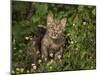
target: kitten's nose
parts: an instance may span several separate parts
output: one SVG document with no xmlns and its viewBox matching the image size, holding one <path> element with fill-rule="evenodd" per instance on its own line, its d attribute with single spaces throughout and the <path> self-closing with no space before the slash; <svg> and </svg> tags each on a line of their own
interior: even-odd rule
<svg viewBox="0 0 100 75">
<path fill-rule="evenodd" d="M 57 33 L 54 33 L 54 36 L 57 37 Z"/>
</svg>

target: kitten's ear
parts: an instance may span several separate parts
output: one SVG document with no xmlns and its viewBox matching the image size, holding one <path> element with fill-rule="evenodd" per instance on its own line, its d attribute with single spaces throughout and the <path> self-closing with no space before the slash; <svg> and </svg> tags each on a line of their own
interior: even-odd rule
<svg viewBox="0 0 100 75">
<path fill-rule="evenodd" d="M 49 24 L 53 22 L 53 15 L 51 11 L 48 15 L 47 20 L 47 24 Z"/>
<path fill-rule="evenodd" d="M 62 27 L 65 27 L 67 20 L 68 19 L 64 18 L 61 20 L 61 24 L 64 26 Z"/>
</svg>

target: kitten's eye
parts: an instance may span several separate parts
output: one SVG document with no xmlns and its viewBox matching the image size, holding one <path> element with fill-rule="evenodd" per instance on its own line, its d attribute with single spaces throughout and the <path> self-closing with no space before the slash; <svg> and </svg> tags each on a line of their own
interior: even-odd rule
<svg viewBox="0 0 100 75">
<path fill-rule="evenodd" d="M 53 28 L 52 24 L 50 27 L 51 28 Z"/>
<path fill-rule="evenodd" d="M 51 24 L 49 27 L 50 28 L 52 28 Z"/>
<path fill-rule="evenodd" d="M 60 31 L 58 31 L 58 33 L 63 33 Z"/>
</svg>

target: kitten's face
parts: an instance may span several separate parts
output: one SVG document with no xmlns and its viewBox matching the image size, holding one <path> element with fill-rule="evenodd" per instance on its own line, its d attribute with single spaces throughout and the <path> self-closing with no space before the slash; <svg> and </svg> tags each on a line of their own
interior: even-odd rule
<svg viewBox="0 0 100 75">
<path fill-rule="evenodd" d="M 62 19 L 63 20 L 53 19 L 53 15 L 49 15 L 47 19 L 47 28 L 49 29 L 47 29 L 49 37 L 53 38 L 51 39 L 56 39 L 63 33 L 66 23 L 66 18 Z"/>
</svg>

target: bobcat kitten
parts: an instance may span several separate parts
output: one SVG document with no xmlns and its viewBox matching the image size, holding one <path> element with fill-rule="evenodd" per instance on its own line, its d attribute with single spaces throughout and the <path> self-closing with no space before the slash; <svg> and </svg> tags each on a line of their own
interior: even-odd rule
<svg viewBox="0 0 100 75">
<path fill-rule="evenodd" d="M 62 60 L 61 59 L 63 51 L 63 49 L 62 48 L 65 42 L 64 34 L 63 33 L 65 28 L 66 22 L 66 18 L 60 19 L 62 20 L 55 19 L 54 20 L 53 15 L 54 14 L 50 13 L 47 18 L 47 30 L 41 42 L 41 54 L 43 59 L 45 60 L 49 59 L 47 58 L 51 56 L 52 58 L 53 56 L 56 61 Z"/>
</svg>

